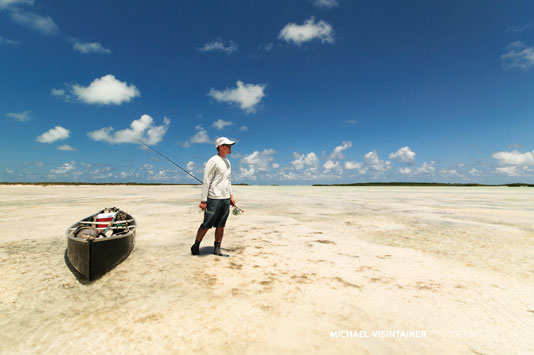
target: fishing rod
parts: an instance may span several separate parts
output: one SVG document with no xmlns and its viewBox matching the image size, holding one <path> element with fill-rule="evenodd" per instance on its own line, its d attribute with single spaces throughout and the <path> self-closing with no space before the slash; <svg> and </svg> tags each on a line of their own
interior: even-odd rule
<svg viewBox="0 0 534 355">
<path fill-rule="evenodd" d="M 159 155 L 167 160 L 174 165 L 179 168 L 184 172 L 196 180 L 201 184 L 203 184 L 203 182 L 192 174 L 170 159 L 155 149 L 146 144 L 140 140 L 134 137 L 130 137 L 139 143 L 150 149 Z"/>
<path fill-rule="evenodd" d="M 134 137 L 130 137 L 139 143 L 150 149 L 159 155 L 167 160 L 171 163 L 179 168 L 187 174 L 196 180 L 201 184 L 203 184 L 203 182 L 186 170 L 184 169 L 173 161 L 155 149 L 146 144 L 140 140 Z M 240 213 L 244 213 L 245 211 L 240 208 L 236 205 L 234 205 L 235 209 L 234 207 L 233 214 L 235 215 L 239 215 Z"/>
</svg>

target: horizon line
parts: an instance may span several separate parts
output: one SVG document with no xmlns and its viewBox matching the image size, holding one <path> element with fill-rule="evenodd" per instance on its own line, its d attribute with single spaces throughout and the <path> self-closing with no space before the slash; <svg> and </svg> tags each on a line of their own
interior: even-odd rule
<svg viewBox="0 0 534 355">
<path fill-rule="evenodd" d="M 514 183 L 492 184 L 468 183 L 455 183 L 433 182 L 362 182 L 360 183 L 351 183 L 317 184 L 300 184 L 296 185 L 282 184 L 251 184 L 243 183 L 231 184 L 234 186 L 313 186 L 317 187 L 352 186 L 453 186 L 476 187 L 534 187 L 534 184 L 520 182 Z M 0 182 L 0 185 L 111 185 L 121 185 L 160 186 L 202 186 L 197 183 L 161 183 L 139 182 L 69 182 L 65 181 L 33 182 L 5 182 Z"/>
</svg>

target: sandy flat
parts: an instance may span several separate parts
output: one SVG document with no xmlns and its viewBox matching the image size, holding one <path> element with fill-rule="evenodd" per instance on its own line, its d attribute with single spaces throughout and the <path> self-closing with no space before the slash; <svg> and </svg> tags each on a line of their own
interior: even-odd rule
<svg viewBox="0 0 534 355">
<path fill-rule="evenodd" d="M 473 354 L 534 354 L 534 188 L 376 187 L 267 187 L 235 186 L 234 193 L 245 214 L 229 217 L 222 249 L 229 257 L 212 256 L 213 232 L 209 232 L 201 246 L 201 257 L 190 256 L 189 248 L 202 217 L 197 208 L 200 188 L 191 186 L 0 186 L 0 273 L 0 352 L 5 353 L 185 353 L 262 354 L 266 353 Z M 136 217 L 138 228 L 135 250 L 123 263 L 90 284 L 72 273 L 65 262 L 65 229 L 76 221 L 106 207 L 118 206 Z"/>
</svg>

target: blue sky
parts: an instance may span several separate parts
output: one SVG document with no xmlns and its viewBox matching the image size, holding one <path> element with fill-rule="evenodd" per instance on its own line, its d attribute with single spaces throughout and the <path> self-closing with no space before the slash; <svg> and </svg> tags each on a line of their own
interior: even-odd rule
<svg viewBox="0 0 534 355">
<path fill-rule="evenodd" d="M 0 181 L 58 181 L 187 183 L 195 181 L 150 151 L 141 149 L 131 138 L 140 138 L 201 178 L 205 161 L 216 152 L 212 142 L 221 135 L 237 140 L 231 158 L 234 183 L 271 184 L 299 184 L 383 181 L 473 182 L 486 183 L 534 182 L 534 79 L 534 3 L 530 1 L 374 1 L 322 0 L 282 1 L 86 1 L 0 0 L 0 117 L 3 128 L 0 133 Z"/>
</svg>

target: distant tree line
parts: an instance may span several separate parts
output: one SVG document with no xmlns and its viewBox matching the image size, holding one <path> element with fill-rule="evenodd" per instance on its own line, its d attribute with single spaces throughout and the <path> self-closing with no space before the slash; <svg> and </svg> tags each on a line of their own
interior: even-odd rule
<svg viewBox="0 0 534 355">
<path fill-rule="evenodd" d="M 311 186 L 452 186 L 475 187 L 526 187 L 534 187 L 534 184 L 521 183 L 501 184 L 496 184 L 492 185 L 486 184 L 468 183 L 464 184 L 458 183 L 444 183 L 408 182 L 368 182 L 366 183 L 332 184 L 314 184 Z M 0 185 L 36 185 L 40 186 L 59 185 L 75 186 L 84 185 L 104 185 L 119 186 L 123 185 L 130 186 L 196 186 L 200 184 L 157 183 L 148 183 L 126 182 L 122 183 L 82 182 L 0 182 Z M 249 184 L 241 183 L 231 184 L 234 186 L 250 186 Z M 277 184 L 273 184 L 270 186 L 281 186 Z"/>
<path fill-rule="evenodd" d="M 115 183 L 77 182 L 0 182 L 0 185 L 37 185 L 41 186 L 56 185 L 66 185 L 70 186 L 89 185 L 105 185 L 118 186 L 122 185 L 145 186 L 196 186 L 201 184 L 188 184 L 166 183 L 139 183 L 135 182 Z M 234 186 L 248 186 L 248 184 L 231 184 Z"/>
<path fill-rule="evenodd" d="M 360 183 L 338 184 L 314 184 L 311 186 L 450 186 L 473 187 L 496 187 L 500 186 L 515 187 L 534 187 L 534 184 L 521 183 L 503 184 L 497 184 L 493 185 L 472 183 L 467 183 L 463 184 L 459 183 L 439 183 L 413 182 L 370 182 L 366 183 Z"/>
</svg>

